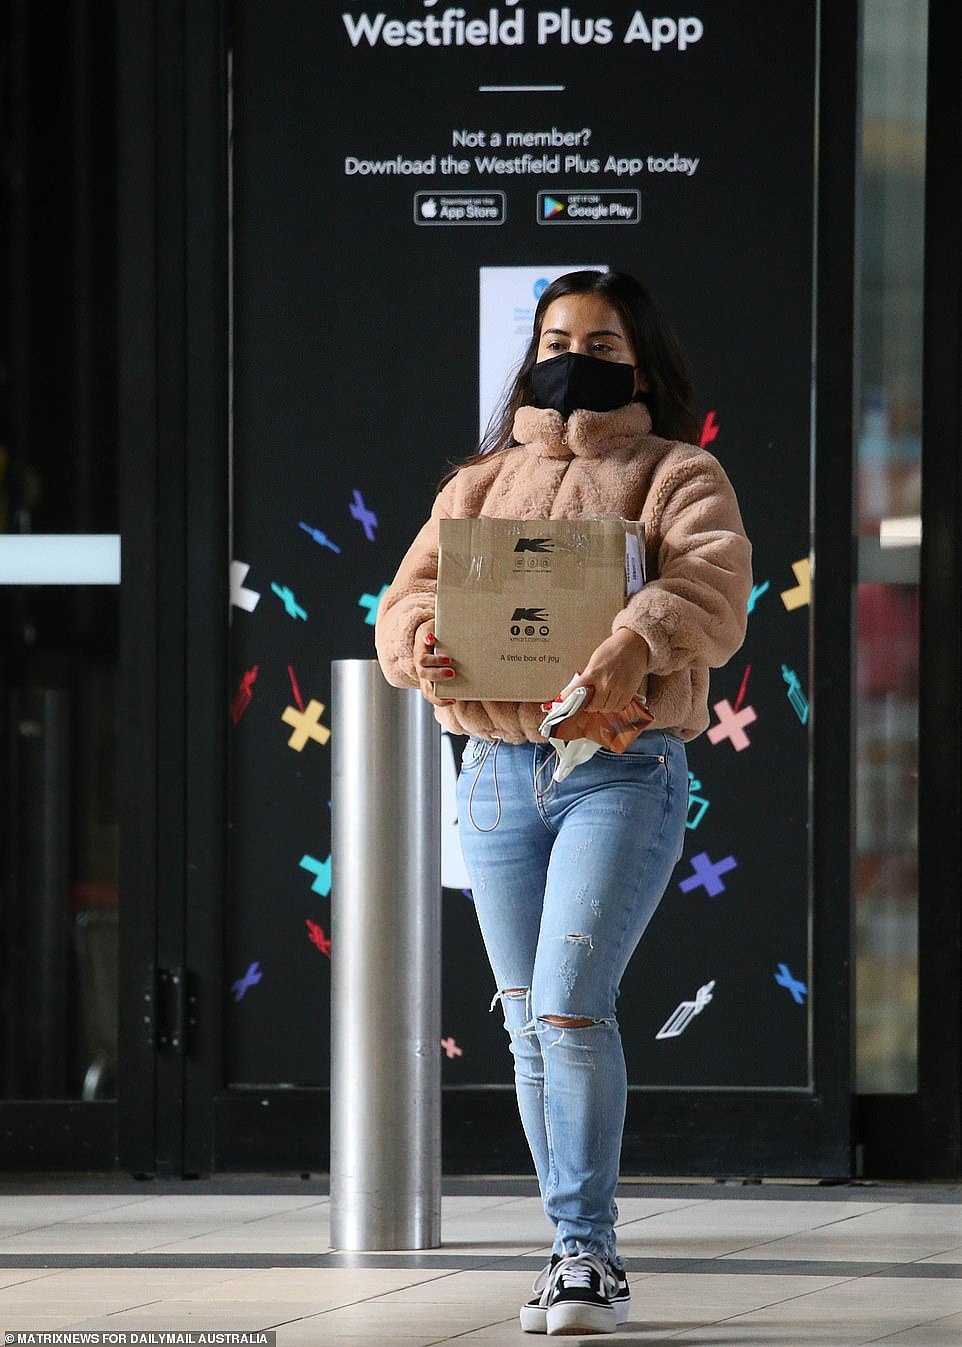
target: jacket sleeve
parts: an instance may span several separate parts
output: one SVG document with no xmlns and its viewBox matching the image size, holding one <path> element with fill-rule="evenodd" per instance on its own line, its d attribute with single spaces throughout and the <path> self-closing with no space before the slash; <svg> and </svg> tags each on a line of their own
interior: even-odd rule
<svg viewBox="0 0 962 1347">
<path fill-rule="evenodd" d="M 375 648 L 383 674 L 389 683 L 398 687 L 419 686 L 414 666 L 414 637 L 419 627 L 435 615 L 438 563 L 438 519 L 450 516 L 454 484 L 452 479 L 435 499 L 430 518 L 422 527 L 405 555 L 391 584 L 379 604 L 375 626 Z"/>
<path fill-rule="evenodd" d="M 656 494 L 650 523 L 658 540 L 657 573 L 630 601 L 613 622 L 613 631 L 626 627 L 643 637 L 651 651 L 649 673 L 660 676 L 694 666 L 722 667 L 741 646 L 746 633 L 748 601 L 751 589 L 751 547 L 744 530 L 734 490 L 716 458 L 695 449 L 689 457 L 669 469 L 661 483 L 653 485 Z"/>
</svg>

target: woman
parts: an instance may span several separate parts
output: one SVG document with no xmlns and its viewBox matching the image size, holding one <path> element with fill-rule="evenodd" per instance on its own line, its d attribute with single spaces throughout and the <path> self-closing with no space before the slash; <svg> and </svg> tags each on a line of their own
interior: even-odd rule
<svg viewBox="0 0 962 1347">
<path fill-rule="evenodd" d="M 375 638 L 381 667 L 392 685 L 420 687 L 445 729 L 469 736 L 458 784 L 460 835 L 478 917 L 510 1038 L 519 1107 L 547 1215 L 556 1228 L 552 1256 L 521 1313 L 522 1329 L 550 1334 L 611 1332 L 628 1318 L 629 1291 L 615 1239 L 616 1190 L 627 1095 L 626 1070 L 615 1010 L 619 982 L 681 855 L 687 809 L 686 742 L 708 728 L 708 669 L 723 665 L 743 642 L 751 581 L 750 552 L 733 490 L 717 459 L 699 447 L 692 389 L 680 345 L 645 286 L 625 273 L 582 271 L 560 277 L 544 290 L 536 311 L 531 341 L 500 416 L 475 456 L 449 475 L 380 606 Z M 545 713 L 537 703 L 454 701 L 444 695 L 458 652 L 441 649 L 433 633 L 440 517 L 539 519 L 613 515 L 645 521 L 648 583 L 628 601 L 572 686 L 585 686 L 587 711 L 619 712 L 646 681 L 651 723 L 621 755 L 601 749 L 562 778 L 551 771 L 555 752 L 538 730 Z"/>
</svg>

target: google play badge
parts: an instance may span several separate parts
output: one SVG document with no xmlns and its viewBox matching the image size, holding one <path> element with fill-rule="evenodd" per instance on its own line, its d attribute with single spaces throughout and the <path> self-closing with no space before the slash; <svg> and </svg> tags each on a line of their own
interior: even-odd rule
<svg viewBox="0 0 962 1347">
<path fill-rule="evenodd" d="M 564 211 L 564 203 L 545 193 L 543 200 L 543 217 L 546 219 L 551 218 L 556 216 Z"/>
</svg>

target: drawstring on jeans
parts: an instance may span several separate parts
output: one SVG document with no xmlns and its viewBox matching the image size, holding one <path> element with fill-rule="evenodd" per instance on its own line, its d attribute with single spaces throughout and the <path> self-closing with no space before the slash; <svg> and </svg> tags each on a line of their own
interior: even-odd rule
<svg viewBox="0 0 962 1347">
<path fill-rule="evenodd" d="M 560 754 L 557 748 L 552 745 L 552 755 L 554 756 L 549 755 L 536 770 L 534 780 L 534 786 L 536 794 L 540 794 L 542 799 L 547 794 L 555 783 L 555 777 L 554 773 L 560 760 Z M 544 792 L 540 791 L 539 781 L 544 770 L 548 765 L 552 766 L 552 775 Z"/>
<path fill-rule="evenodd" d="M 468 800 L 468 817 L 477 832 L 486 833 L 494 831 L 500 822 L 502 814 L 502 809 L 497 774 L 497 752 L 501 742 L 500 737 L 496 737 L 492 740 L 488 741 L 470 789 Z M 474 791 L 490 753 L 494 747 L 494 755 L 492 759 L 495 795 L 497 803 L 497 813 L 495 821 L 490 827 L 484 828 L 480 827 L 474 818 L 472 809 Z"/>
</svg>

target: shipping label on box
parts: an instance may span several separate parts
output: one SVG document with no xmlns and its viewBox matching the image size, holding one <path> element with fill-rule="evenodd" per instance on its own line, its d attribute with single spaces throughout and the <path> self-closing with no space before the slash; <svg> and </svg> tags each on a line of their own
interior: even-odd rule
<svg viewBox="0 0 962 1347">
<path fill-rule="evenodd" d="M 611 634 L 611 621 L 644 581 L 644 526 L 619 519 L 523 520 L 476 518 L 439 520 L 439 556 L 436 623 L 437 642 L 452 658 L 458 676 L 445 682 L 442 695 L 460 699 L 548 702 L 585 665 L 596 647 Z"/>
</svg>

